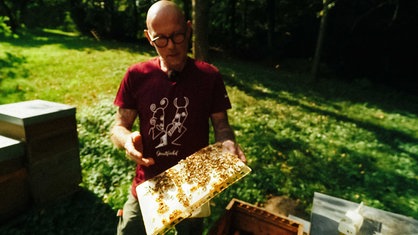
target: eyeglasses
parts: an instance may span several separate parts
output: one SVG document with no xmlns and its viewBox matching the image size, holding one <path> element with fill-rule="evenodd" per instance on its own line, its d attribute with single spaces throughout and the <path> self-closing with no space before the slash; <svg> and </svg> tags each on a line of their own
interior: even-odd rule
<svg viewBox="0 0 418 235">
<path fill-rule="evenodd" d="M 174 44 L 178 44 L 183 43 L 186 37 L 187 29 L 186 32 L 182 33 L 174 33 L 169 36 L 170 37 L 162 36 L 158 36 L 150 40 L 157 46 L 157 47 L 162 48 L 166 47 L 168 44 L 168 40 L 171 39 L 171 40 Z M 151 38 L 151 35 L 150 36 Z"/>
</svg>

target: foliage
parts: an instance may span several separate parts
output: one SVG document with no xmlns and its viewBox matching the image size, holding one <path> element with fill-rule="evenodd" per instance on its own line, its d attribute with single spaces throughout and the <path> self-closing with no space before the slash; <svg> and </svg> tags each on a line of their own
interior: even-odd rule
<svg viewBox="0 0 418 235">
<path fill-rule="evenodd" d="M 112 210 L 109 206 L 105 204 L 92 193 L 86 190 L 80 190 L 73 195 L 59 200 L 52 204 L 32 208 L 25 213 L 17 217 L 10 221 L 1 221 L 0 226 L 0 234 L 5 235 L 25 235 L 29 234 L 38 235 L 58 235 L 56 234 L 69 235 L 79 234 L 88 235 L 107 235 L 115 234 L 117 222 L 116 212 Z"/>
<path fill-rule="evenodd" d="M 366 1 L 336 1 L 335 5 L 329 12 L 328 28 L 324 44 L 327 48 L 323 56 L 325 62 L 342 77 L 351 78 L 351 79 L 363 76 L 368 78 L 375 83 L 383 83 L 392 86 L 415 92 L 417 91 L 417 81 L 418 73 L 416 69 L 418 62 L 418 49 L 414 44 L 418 40 L 418 36 L 410 33 L 410 29 L 418 27 L 418 1 L 396 1 L 390 0 L 376 1 L 368 0 Z"/>
<path fill-rule="evenodd" d="M 372 0 L 352 0 L 350 1 L 330 1 L 328 19 L 327 30 L 324 29 L 322 62 L 342 78 L 353 80 L 359 77 L 366 77 L 376 83 L 384 83 L 414 92 L 418 89 L 416 78 L 418 75 L 416 69 L 418 63 L 416 42 L 418 37 L 414 30 L 418 27 L 418 1 Z M 243 1 L 233 0 L 209 1 L 210 5 L 208 12 L 209 43 L 212 48 L 225 51 L 241 58 L 262 60 L 267 58 L 275 61 L 294 57 L 308 59 L 314 55 L 320 18 L 323 8 L 321 1 L 311 0 L 249 0 Z M 75 0 L 71 1 L 59 0 L 1 0 L 0 15 L 9 17 L 7 24 L 15 34 L 22 28 L 52 27 L 72 31 L 77 30 L 86 36 L 93 36 L 99 39 L 114 39 L 124 41 L 144 41 L 143 32 L 147 9 L 156 0 Z M 176 0 L 183 8 L 190 20 L 191 12 L 191 0 Z"/>
<path fill-rule="evenodd" d="M 12 35 L 13 34 L 10 28 L 11 27 L 7 25 L 8 17 L 0 16 L 0 37 L 8 37 Z"/>
<path fill-rule="evenodd" d="M 312 56 L 316 37 L 316 29 L 318 26 L 318 21 L 315 16 L 316 9 L 318 9 L 318 1 L 303 0 L 295 1 L 271 1 L 267 0 L 255 1 L 243 1 L 229 0 L 227 1 L 212 1 L 211 5 L 216 6 L 210 9 L 209 17 L 211 20 L 210 25 L 211 45 L 221 48 L 234 54 L 245 58 L 260 59 L 268 57 L 281 58 L 291 56 L 300 56 L 307 57 Z"/>
<path fill-rule="evenodd" d="M 22 64 L 26 63 L 26 59 L 24 55 L 20 54 L 15 54 L 11 52 L 5 50 L 0 55 L 0 67 L 2 68 L 0 71 L 0 89 L 2 93 L 2 98 L 9 96 L 17 97 L 17 99 L 22 99 L 22 87 L 25 83 L 25 79 L 29 73 L 24 67 L 21 67 Z M 21 81 L 18 84 L 17 81 Z M 20 69 L 16 69 L 20 67 Z"/>
<path fill-rule="evenodd" d="M 70 6 L 69 1 L 63 0 L 56 0 L 52 1 L 31 1 L 26 7 L 25 14 L 21 14 L 26 27 L 31 29 L 38 28 L 55 28 L 63 30 L 69 32 L 76 32 L 76 26 L 70 14 Z"/>
<path fill-rule="evenodd" d="M 319 192 L 357 202 L 363 201 L 366 205 L 418 218 L 417 183 L 418 97 L 383 86 L 376 86 L 361 79 L 351 83 L 332 78 L 323 79 L 318 83 L 308 83 L 307 74 L 302 67 L 303 61 L 290 61 L 274 68 L 264 65 L 219 57 L 213 62 L 222 72 L 233 106 L 229 113 L 230 122 L 236 132 L 237 140 L 245 150 L 252 173 L 226 190 L 212 201 L 213 214 L 206 222 L 209 228 L 220 215 L 228 202 L 234 197 L 261 206 L 271 195 L 284 195 L 300 200 L 307 214 L 309 214 L 314 192 Z M 5 76 L 0 84 L 0 103 L 14 102 L 36 98 L 66 103 L 77 106 L 77 115 L 83 178 L 82 188 L 91 196 L 76 196 L 74 200 L 61 202 L 51 207 L 31 211 L 6 227 L 0 227 L 0 234 L 23 234 L 27 231 L 38 234 L 54 233 L 56 228 L 44 229 L 54 224 L 59 226 L 61 234 L 71 234 L 75 229 L 70 222 L 90 218 L 96 213 L 100 213 L 99 221 L 90 221 L 95 227 L 102 220 L 103 234 L 113 234 L 115 209 L 120 208 L 127 194 L 134 167 L 125 157 L 123 151 L 115 149 L 110 142 L 108 132 L 113 120 L 114 109 L 112 100 L 120 80 L 129 64 L 150 58 L 152 54 L 142 47 L 125 44 L 93 41 L 89 39 L 47 31 L 43 31 L 14 40 L 1 41 L 0 74 Z M 80 223 L 78 234 L 95 234 L 86 222 Z"/>
<path fill-rule="evenodd" d="M 77 0 L 71 2 L 71 15 L 79 30 L 86 34 L 90 34 L 93 30 L 102 37 L 115 39 L 127 39 L 134 40 L 142 37 L 142 32 L 145 27 L 145 15 L 149 6 L 151 5 L 151 1 L 133 1 L 127 0 L 121 1 L 103 0 L 105 1 L 85 0 Z"/>
<path fill-rule="evenodd" d="M 109 132 L 114 120 L 115 108 L 112 104 L 112 99 L 103 99 L 97 105 L 83 109 L 79 116 L 78 130 L 80 142 L 80 151 L 82 170 L 83 181 L 82 186 L 91 191 L 114 209 L 122 208 L 132 181 L 135 169 L 135 165 L 126 158 L 123 151 L 116 149 L 110 139 Z"/>
</svg>

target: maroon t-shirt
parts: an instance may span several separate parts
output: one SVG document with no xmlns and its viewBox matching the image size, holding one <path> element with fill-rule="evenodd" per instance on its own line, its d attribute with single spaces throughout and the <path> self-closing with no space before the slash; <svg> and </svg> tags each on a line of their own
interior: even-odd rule
<svg viewBox="0 0 418 235">
<path fill-rule="evenodd" d="M 177 76 L 177 82 L 170 81 L 166 73 L 161 70 L 158 56 L 150 61 L 134 64 L 129 68 L 121 83 L 115 99 L 114 104 L 122 108 L 138 110 L 140 130 L 144 147 L 143 151 L 144 157 L 154 158 L 155 164 L 148 167 L 138 165 L 133 183 L 132 192 L 136 197 L 136 186 L 146 180 L 153 177 L 178 163 L 181 160 L 209 144 L 209 122 L 210 114 L 227 110 L 231 105 L 221 76 L 217 68 L 207 63 L 188 58 L 185 68 Z"/>
</svg>

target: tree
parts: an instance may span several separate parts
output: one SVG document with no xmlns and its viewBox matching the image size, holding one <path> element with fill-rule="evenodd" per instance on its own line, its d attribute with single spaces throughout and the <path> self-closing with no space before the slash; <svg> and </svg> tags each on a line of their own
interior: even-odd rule
<svg viewBox="0 0 418 235">
<path fill-rule="evenodd" d="M 323 0 L 323 8 L 321 12 L 319 14 L 321 18 L 320 25 L 315 53 L 312 66 L 311 74 L 313 81 L 317 80 L 318 72 L 320 64 L 320 60 L 321 56 L 325 33 L 326 33 L 326 29 L 328 14 L 328 9 L 332 7 L 334 3 L 331 2 L 331 0 Z"/>
<path fill-rule="evenodd" d="M 17 33 L 17 31 L 19 28 L 21 24 L 21 18 L 26 8 L 29 1 L 30 0 L 22 0 L 14 1 L 0 0 L 0 11 L 0 15 L 4 15 L 8 17 L 9 21 L 9 26 L 13 33 Z"/>
<path fill-rule="evenodd" d="M 274 50 L 273 45 L 275 29 L 276 22 L 275 19 L 275 0 L 267 0 L 267 9 L 266 9 L 268 13 L 268 30 L 267 34 L 268 34 L 267 40 L 269 50 Z"/>
<path fill-rule="evenodd" d="M 193 12 L 192 16 L 194 25 L 194 34 L 193 53 L 195 58 L 199 60 L 208 60 L 209 45 L 208 38 L 208 23 L 209 25 L 208 14 L 209 0 L 193 0 L 192 3 Z"/>
</svg>

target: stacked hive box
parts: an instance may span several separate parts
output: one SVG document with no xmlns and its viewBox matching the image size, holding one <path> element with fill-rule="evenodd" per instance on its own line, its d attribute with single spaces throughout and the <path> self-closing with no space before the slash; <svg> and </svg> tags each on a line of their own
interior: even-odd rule
<svg viewBox="0 0 418 235">
<path fill-rule="evenodd" d="M 30 193 L 33 199 L 36 204 L 43 204 L 54 200 L 59 197 L 67 195 L 75 191 L 81 181 L 81 172 L 76 121 L 75 114 L 75 108 L 70 106 L 57 103 L 39 100 L 33 100 L 24 102 L 2 105 L 0 105 L 0 134 L 23 142 L 25 146 L 26 152 L 23 161 L 28 173 Z"/>
<path fill-rule="evenodd" d="M 261 235 L 277 234 L 284 235 L 303 235 L 303 224 L 277 214 L 274 214 L 263 209 L 243 201 L 236 199 L 232 199 L 226 209 L 225 213 L 215 224 L 210 230 L 208 234 L 211 235 L 256 234 Z"/>
<path fill-rule="evenodd" d="M 27 172 L 23 165 L 24 148 L 23 144 L 19 141 L 2 136 L 0 136 L 0 221 L 5 221 L 6 219 L 18 214 L 28 206 L 30 197 L 27 182 Z"/>
</svg>

